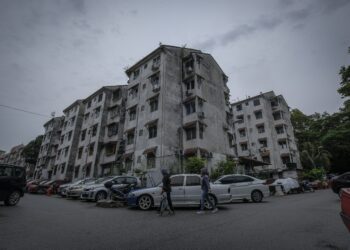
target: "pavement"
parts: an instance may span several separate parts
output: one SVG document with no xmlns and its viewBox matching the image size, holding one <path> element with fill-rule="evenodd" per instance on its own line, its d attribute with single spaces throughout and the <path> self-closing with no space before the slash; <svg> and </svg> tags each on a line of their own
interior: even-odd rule
<svg viewBox="0 0 350 250">
<path fill-rule="evenodd" d="M 339 216 L 340 208 L 340 199 L 329 189 L 308 193 L 274 197 L 270 197 L 261 203 L 251 203 L 237 202 L 219 207 L 219 212 L 215 214 L 207 213 L 203 215 L 196 214 L 197 208 L 188 208 L 176 209 L 175 216 L 158 216 L 155 210 L 147 211 L 125 208 L 104 208 L 96 207 L 95 203 L 75 200 L 69 200 L 55 196 L 35 195 L 26 194 L 16 207 L 7 207 L 0 204 L 0 250 L 21 249 L 145 249 L 275 249 L 289 250 L 302 249 L 310 250 L 335 249 L 350 250 L 350 235 Z"/>
</svg>

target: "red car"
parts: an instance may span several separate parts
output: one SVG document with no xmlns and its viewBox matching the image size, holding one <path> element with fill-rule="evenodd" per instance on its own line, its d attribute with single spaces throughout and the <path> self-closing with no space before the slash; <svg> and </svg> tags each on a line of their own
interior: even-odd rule
<svg viewBox="0 0 350 250">
<path fill-rule="evenodd" d="M 350 233 L 350 188 L 345 188 L 347 189 L 342 189 L 341 196 L 340 195 L 341 201 L 341 207 L 342 211 L 340 214 L 342 218 L 345 225 L 349 231 Z"/>
<path fill-rule="evenodd" d="M 31 193 L 38 193 L 39 189 L 39 186 L 44 184 L 45 183 L 49 181 L 47 180 L 42 180 L 34 182 L 33 181 L 30 185 L 29 183 L 28 189 L 28 192 Z"/>
</svg>

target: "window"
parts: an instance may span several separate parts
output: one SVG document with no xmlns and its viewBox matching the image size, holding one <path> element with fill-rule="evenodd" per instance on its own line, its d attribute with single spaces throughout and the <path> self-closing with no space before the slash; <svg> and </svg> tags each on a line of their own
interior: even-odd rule
<svg viewBox="0 0 350 250">
<path fill-rule="evenodd" d="M 246 131 L 244 127 L 243 129 L 241 129 L 238 131 L 240 135 L 240 137 L 245 137 L 246 135 Z"/>
<path fill-rule="evenodd" d="M 201 181 L 199 177 L 197 176 L 187 176 L 186 179 L 186 186 L 199 186 L 201 185 Z"/>
<path fill-rule="evenodd" d="M 56 165 L 54 166 L 53 175 L 56 175 L 57 170 L 58 166 L 59 165 Z"/>
<path fill-rule="evenodd" d="M 65 130 L 67 126 L 67 121 L 65 121 L 63 127 Z"/>
<path fill-rule="evenodd" d="M 92 137 L 96 136 L 98 127 L 98 124 L 94 124 L 96 125 L 92 126 L 91 131 L 92 129 Z"/>
<path fill-rule="evenodd" d="M 5 176 L 9 177 L 12 176 L 12 169 L 11 167 L 7 167 L 1 166 L 0 169 L 0 176 Z"/>
<path fill-rule="evenodd" d="M 84 116 L 84 122 L 85 122 L 89 119 L 90 113 L 86 113 Z"/>
<path fill-rule="evenodd" d="M 153 74 L 150 78 L 150 81 L 152 85 L 153 89 L 157 89 L 158 88 L 160 84 L 160 80 L 159 73 L 154 75 Z"/>
<path fill-rule="evenodd" d="M 148 131 L 149 129 L 149 138 L 152 138 L 157 137 L 157 125 L 153 125 L 149 126 Z"/>
<path fill-rule="evenodd" d="M 281 156 L 282 163 L 285 164 L 290 163 L 290 156 L 288 155 L 284 155 L 286 156 Z"/>
<path fill-rule="evenodd" d="M 82 131 L 81 132 L 81 141 L 84 141 L 86 136 L 86 129 Z"/>
<path fill-rule="evenodd" d="M 143 84 L 142 87 L 142 89 L 146 89 L 146 84 Z"/>
<path fill-rule="evenodd" d="M 65 157 L 67 157 L 68 156 L 69 148 L 70 147 L 66 147 L 65 150 Z"/>
<path fill-rule="evenodd" d="M 247 145 L 247 143 L 242 143 L 240 144 L 241 148 L 242 151 L 247 151 L 248 150 Z"/>
<path fill-rule="evenodd" d="M 147 154 L 147 169 L 155 168 L 156 166 L 156 158 L 154 154 L 155 153 L 151 153 Z"/>
<path fill-rule="evenodd" d="M 140 72 L 140 69 L 136 69 L 138 70 L 135 70 L 133 75 L 133 79 L 135 79 L 139 76 Z"/>
<path fill-rule="evenodd" d="M 75 116 L 73 116 L 70 120 L 71 126 L 73 126 L 75 121 Z"/>
<path fill-rule="evenodd" d="M 101 102 L 103 97 L 103 93 L 101 93 L 98 97 L 98 102 Z"/>
<path fill-rule="evenodd" d="M 116 117 L 119 113 L 119 107 L 117 106 L 115 107 L 113 107 L 110 111 L 110 117 L 112 118 Z"/>
<path fill-rule="evenodd" d="M 143 130 L 141 130 L 143 129 L 139 130 L 139 136 L 142 136 L 143 134 Z"/>
<path fill-rule="evenodd" d="M 277 134 L 283 134 L 284 133 L 284 129 L 283 126 L 276 126 L 275 129 Z"/>
<path fill-rule="evenodd" d="M 245 105 L 248 106 L 249 106 L 249 102 L 245 102 Z"/>
<path fill-rule="evenodd" d="M 153 112 L 158 110 L 158 97 L 157 97 L 150 99 L 150 111 Z"/>
<path fill-rule="evenodd" d="M 127 138 L 127 145 L 130 145 L 134 143 L 134 132 L 130 133 L 128 133 Z"/>
<path fill-rule="evenodd" d="M 94 143 L 92 143 L 91 145 L 90 143 L 88 150 L 89 156 L 93 155 L 94 151 Z"/>
<path fill-rule="evenodd" d="M 107 144 L 106 149 L 106 156 L 109 156 L 115 154 L 116 150 L 116 144 Z"/>
<path fill-rule="evenodd" d="M 144 69 L 146 69 L 148 65 L 147 62 L 144 66 Z"/>
<path fill-rule="evenodd" d="M 82 157 L 83 147 L 80 147 L 78 150 L 78 159 L 81 159 Z"/>
<path fill-rule="evenodd" d="M 76 166 L 74 169 L 74 178 L 77 178 L 79 174 L 79 172 L 80 166 Z"/>
<path fill-rule="evenodd" d="M 188 102 L 185 104 L 186 112 L 187 116 L 188 115 L 197 111 L 196 110 L 195 100 Z"/>
<path fill-rule="evenodd" d="M 260 99 L 257 99 L 253 100 L 254 107 L 255 106 L 259 106 L 260 104 Z"/>
<path fill-rule="evenodd" d="M 99 107 L 94 110 L 95 118 L 98 118 L 100 113 L 101 107 Z"/>
<path fill-rule="evenodd" d="M 157 65 L 158 64 L 159 66 L 160 62 L 160 56 L 159 56 L 153 59 L 153 65 Z"/>
<path fill-rule="evenodd" d="M 242 115 L 240 115 L 236 117 L 237 119 L 237 123 L 241 124 L 242 123 L 244 122 L 244 116 Z"/>
<path fill-rule="evenodd" d="M 191 90 L 195 88 L 195 83 L 194 79 L 192 79 L 188 81 L 184 84 L 186 84 L 186 88 L 187 90 Z"/>
<path fill-rule="evenodd" d="M 236 110 L 239 111 L 243 110 L 242 109 L 242 105 L 240 104 L 236 106 Z"/>
<path fill-rule="evenodd" d="M 132 166 L 132 159 L 131 158 L 127 158 L 125 161 L 125 169 L 126 171 L 130 171 Z"/>
<path fill-rule="evenodd" d="M 60 143 L 63 144 L 64 140 L 64 136 L 63 134 L 60 138 Z"/>
<path fill-rule="evenodd" d="M 232 134 L 228 133 L 229 146 L 232 147 L 234 146 L 233 142 L 234 138 Z"/>
<path fill-rule="evenodd" d="M 85 177 L 89 177 L 90 176 L 91 168 L 91 162 L 86 168 L 86 173 Z"/>
<path fill-rule="evenodd" d="M 186 131 L 186 140 L 189 140 L 196 139 L 196 127 L 190 127 L 192 128 L 187 128 Z"/>
<path fill-rule="evenodd" d="M 72 137 L 72 132 L 71 130 L 68 134 L 68 141 L 70 141 Z"/>
<path fill-rule="evenodd" d="M 136 119 L 136 107 L 132 107 L 134 108 L 130 108 L 129 111 L 129 120 L 132 121 Z"/>
<path fill-rule="evenodd" d="M 260 146 L 263 147 L 267 147 L 267 139 L 260 139 L 259 142 Z"/>
<path fill-rule="evenodd" d="M 171 186 L 183 186 L 184 180 L 184 176 L 174 176 L 170 178 L 171 180 Z"/>
<path fill-rule="evenodd" d="M 87 108 L 90 108 L 91 106 L 91 100 L 90 100 L 87 105 Z"/>
<path fill-rule="evenodd" d="M 264 133 L 265 131 L 264 124 L 259 124 L 261 125 L 257 125 L 258 134 L 259 133 Z"/>
<path fill-rule="evenodd" d="M 191 73 L 192 71 L 193 73 L 194 65 L 194 61 L 192 60 L 190 60 L 186 62 L 185 65 L 185 69 L 187 74 Z"/>
<path fill-rule="evenodd" d="M 63 163 L 61 166 L 61 174 L 63 174 L 65 170 L 65 165 L 67 164 Z"/>
<path fill-rule="evenodd" d="M 204 125 L 203 124 L 199 124 L 199 138 L 202 139 L 203 139 L 204 127 Z"/>
<path fill-rule="evenodd" d="M 129 90 L 129 95 L 131 98 L 132 99 L 136 98 L 138 94 L 138 85 L 137 85 L 133 87 Z"/>
<path fill-rule="evenodd" d="M 113 123 L 113 124 L 108 125 L 108 136 L 110 137 L 118 134 L 118 125 L 117 123 Z"/>
<path fill-rule="evenodd" d="M 141 111 L 144 111 L 145 107 L 143 104 L 141 107 Z"/>
<path fill-rule="evenodd" d="M 274 120 L 279 120 L 283 117 L 281 112 L 277 111 L 279 112 L 274 112 L 273 114 Z"/>
<path fill-rule="evenodd" d="M 286 149 L 287 148 L 287 144 L 286 140 L 282 140 L 278 141 L 278 143 L 281 149 Z"/>
<path fill-rule="evenodd" d="M 256 120 L 257 119 L 262 119 L 263 115 L 262 117 L 262 111 L 260 110 L 261 111 L 256 111 L 254 112 Z"/>
<path fill-rule="evenodd" d="M 273 100 L 272 102 L 271 100 L 271 106 L 274 107 L 278 106 L 278 101 Z"/>
<path fill-rule="evenodd" d="M 112 95 L 112 101 L 116 101 L 120 99 L 121 97 L 121 91 L 122 90 L 118 89 L 114 91 Z"/>
<path fill-rule="evenodd" d="M 61 155 L 62 150 L 58 150 L 57 159 L 59 159 Z"/>
</svg>

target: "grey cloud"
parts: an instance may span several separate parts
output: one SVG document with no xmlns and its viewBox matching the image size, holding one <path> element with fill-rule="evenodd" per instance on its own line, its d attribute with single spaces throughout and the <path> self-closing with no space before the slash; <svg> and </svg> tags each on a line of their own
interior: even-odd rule
<svg viewBox="0 0 350 250">
<path fill-rule="evenodd" d="M 280 0 L 278 3 L 278 5 L 282 8 L 290 7 L 290 6 L 294 5 L 295 1 L 293 0 Z"/>
<path fill-rule="evenodd" d="M 70 0 L 69 2 L 71 5 L 74 11 L 75 10 L 77 12 L 82 13 L 80 14 L 85 14 L 85 4 L 84 0 Z"/>
<path fill-rule="evenodd" d="M 309 8 L 303 8 L 303 9 L 291 11 L 287 13 L 287 19 L 291 20 L 292 21 L 299 21 L 303 20 L 307 18 L 311 15 L 311 9 Z"/>
<path fill-rule="evenodd" d="M 350 1 L 348 0 L 320 0 L 316 3 L 319 4 L 314 6 L 319 6 L 319 8 L 321 8 L 322 13 L 327 14 L 328 14 L 337 10 L 349 4 L 350 4 Z"/>
</svg>

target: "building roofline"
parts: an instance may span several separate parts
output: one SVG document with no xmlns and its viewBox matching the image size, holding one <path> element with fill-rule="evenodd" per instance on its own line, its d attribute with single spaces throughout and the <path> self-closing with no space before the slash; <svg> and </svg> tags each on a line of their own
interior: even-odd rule
<svg viewBox="0 0 350 250">
<path fill-rule="evenodd" d="M 86 98 L 82 100 L 84 104 L 97 95 L 105 90 L 113 91 L 117 89 L 122 87 L 126 87 L 128 85 L 110 85 L 108 86 L 104 86 L 99 89 L 91 94 L 91 95 Z"/>
<path fill-rule="evenodd" d="M 258 95 L 256 95 L 252 97 L 247 98 L 230 104 L 233 105 L 237 105 L 244 102 L 254 99 L 258 97 L 264 96 L 265 95 L 269 93 L 271 93 L 275 96 L 276 96 L 274 92 L 275 91 L 270 90 L 272 91 L 265 92 Z M 283 97 L 282 95 L 278 95 L 278 96 L 282 96 Z"/>
<path fill-rule="evenodd" d="M 193 50 L 193 52 L 202 53 L 200 50 L 189 48 L 182 47 L 170 45 L 161 44 L 159 47 L 154 50 L 138 61 L 126 70 L 125 71 L 126 75 L 129 77 L 132 72 L 140 66 L 146 61 L 150 60 L 152 58 L 161 51 L 166 48 L 171 48 L 182 49 Z"/>
<path fill-rule="evenodd" d="M 78 104 L 82 103 L 83 99 L 79 99 L 73 102 L 73 103 L 63 110 L 64 113 L 71 109 L 71 108 L 77 104 Z"/>
<path fill-rule="evenodd" d="M 48 125 L 48 124 L 54 120 L 59 119 L 63 119 L 64 117 L 65 116 L 61 116 L 57 117 L 53 117 L 49 120 L 43 125 L 44 127 Z"/>
</svg>

